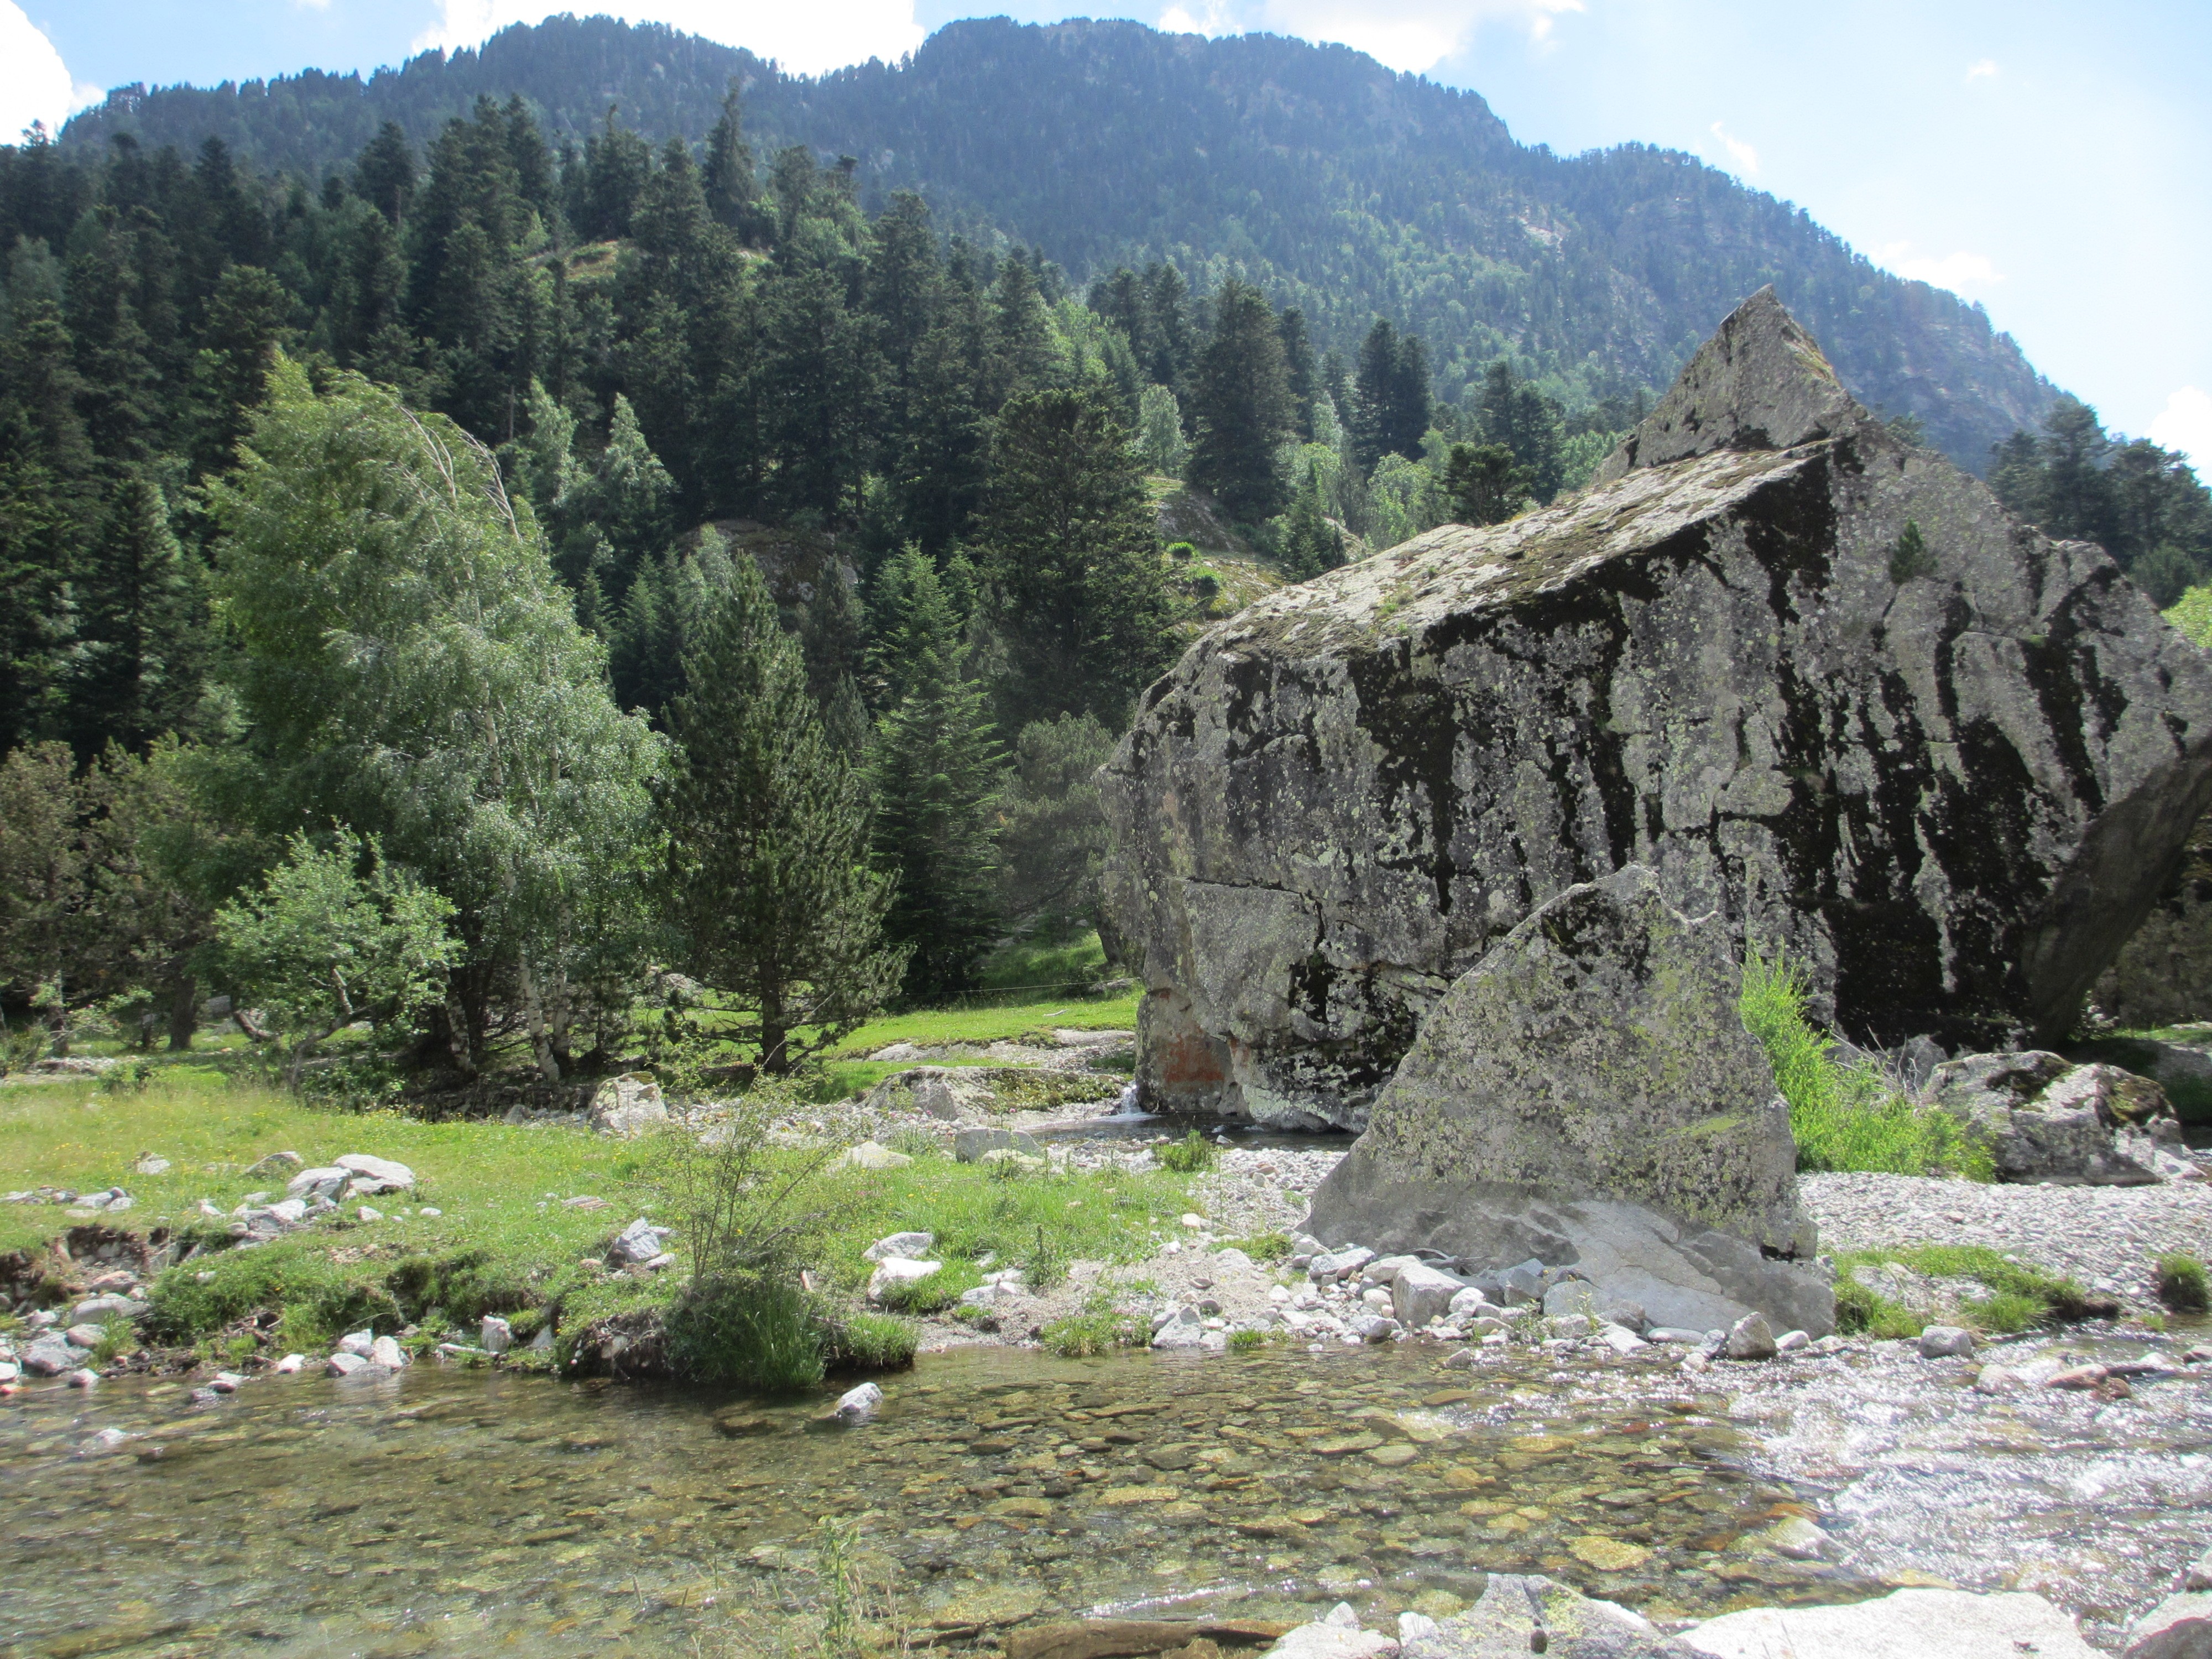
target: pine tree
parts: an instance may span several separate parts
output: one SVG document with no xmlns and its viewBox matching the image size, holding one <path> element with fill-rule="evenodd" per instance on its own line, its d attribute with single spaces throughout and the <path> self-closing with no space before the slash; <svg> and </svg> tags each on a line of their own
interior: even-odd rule
<svg viewBox="0 0 2212 1659">
<path fill-rule="evenodd" d="M 204 612 L 197 574 L 171 531 L 167 506 L 157 484 L 133 477 L 118 484 L 82 585 L 77 648 L 71 666 L 68 716 L 71 742 L 87 760 L 114 741 L 142 753 L 155 737 L 185 726 L 198 700 L 206 638 Z"/>
<path fill-rule="evenodd" d="M 1357 460 L 1363 471 L 1370 471 L 1384 455 L 1395 453 L 1419 460 L 1432 409 L 1425 347 L 1417 337 L 1400 335 L 1386 319 L 1377 319 L 1363 342 L 1358 356 L 1350 421 Z"/>
<path fill-rule="evenodd" d="M 740 240 L 750 244 L 759 240 L 768 229 L 767 218 L 759 207 L 758 187 L 750 147 L 743 136 L 739 84 L 733 76 L 728 82 L 719 118 L 707 141 L 702 172 L 706 204 L 715 220 L 735 232 Z"/>
<path fill-rule="evenodd" d="M 1188 470 L 1190 483 L 1215 495 L 1235 519 L 1254 524 L 1273 515 L 1284 506 L 1285 485 L 1276 468 L 1275 453 L 1291 422 L 1293 413 L 1285 372 L 1282 337 L 1271 308 L 1258 290 L 1231 277 L 1216 295 L 1214 333 L 1201 355 L 1193 385 L 1190 412 L 1195 433 Z"/>
<path fill-rule="evenodd" d="M 1561 417 L 1558 407 L 1533 385 L 1516 375 L 1509 362 L 1500 359 L 1488 366 L 1477 404 L 1482 439 L 1487 443 L 1504 445 L 1528 475 L 1528 491 L 1540 503 L 1550 501 L 1558 493 L 1563 479 Z"/>
<path fill-rule="evenodd" d="M 1319 388 L 1319 372 L 1303 312 L 1296 307 L 1285 307 L 1277 317 L 1282 341 L 1286 386 L 1291 404 L 1294 430 L 1302 441 L 1313 440 L 1313 404 Z"/>
<path fill-rule="evenodd" d="M 897 890 L 886 921 L 886 937 L 911 948 L 904 979 L 908 996 L 936 1000 L 973 988 L 981 958 L 997 931 L 997 859 L 994 823 L 1001 761 L 981 685 L 963 671 L 964 617 L 957 612 L 929 557 L 910 548 L 885 568 L 902 597 L 896 629 L 878 642 L 878 651 L 901 694 L 878 725 L 872 763 L 877 799 L 875 846 L 878 865 L 896 876 Z"/>
<path fill-rule="evenodd" d="M 1530 471 L 1516 463 L 1511 450 L 1501 443 L 1478 446 L 1455 445 L 1451 448 L 1443 483 L 1459 521 L 1477 526 L 1502 523 L 1516 515 L 1534 486 Z"/>
<path fill-rule="evenodd" d="M 1303 580 L 1338 567 L 1345 562 L 1342 532 L 1327 519 L 1319 465 L 1310 465 L 1286 517 L 1283 538 L 1283 563 L 1292 578 Z"/>
<path fill-rule="evenodd" d="M 1014 399 L 996 422 L 990 491 L 978 527 L 979 573 L 1009 665 L 999 695 L 1003 729 L 1016 730 L 1033 719 L 1088 710 L 1111 725 L 1121 724 L 1134 695 L 1164 667 L 1175 648 L 1155 522 L 1145 495 L 1141 462 L 1102 392 L 1053 390 Z"/>
<path fill-rule="evenodd" d="M 668 851 L 662 913 L 678 943 L 678 961 L 749 1019 L 741 1037 L 756 1048 L 765 1072 L 786 1074 L 810 1053 L 834 1043 L 880 1006 L 900 981 L 906 952 L 882 943 L 894 883 L 867 867 L 871 814 L 864 778 L 828 741 L 806 686 L 799 646 L 781 627 L 773 598 L 753 562 L 739 559 L 684 662 L 687 688 L 671 708 L 676 755 L 658 807 Z"/>
<path fill-rule="evenodd" d="M 353 170 L 353 189 L 361 198 L 370 204 L 392 227 L 403 228 L 416 184 L 418 170 L 415 152 L 398 123 L 386 119 L 376 136 L 357 157 Z"/>
</svg>

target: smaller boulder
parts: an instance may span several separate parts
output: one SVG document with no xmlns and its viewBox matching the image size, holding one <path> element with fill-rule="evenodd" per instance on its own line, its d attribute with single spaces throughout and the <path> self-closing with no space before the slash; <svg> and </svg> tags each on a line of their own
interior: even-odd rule
<svg viewBox="0 0 2212 1659">
<path fill-rule="evenodd" d="M 1407 1328 L 1419 1329 L 1451 1312 L 1456 1297 L 1466 1289 L 1458 1279 L 1422 1262 L 1413 1261 L 1401 1267 L 1391 1279 L 1392 1308 L 1397 1320 Z"/>
<path fill-rule="evenodd" d="M 333 1165 L 301 1170 L 288 1180 L 286 1192 L 288 1196 L 310 1201 L 319 1199 L 326 1200 L 334 1200 L 353 1178 L 351 1170 Z"/>
<path fill-rule="evenodd" d="M 506 1318 L 488 1315 L 482 1320 L 480 1345 L 487 1352 L 495 1355 L 506 1353 L 514 1346 L 511 1323 Z"/>
<path fill-rule="evenodd" d="M 304 1160 L 299 1153 L 291 1150 L 270 1152 L 244 1171 L 248 1179 L 271 1177 L 299 1170 L 303 1167 Z"/>
<path fill-rule="evenodd" d="M 870 1301 L 879 1304 L 885 1300 L 893 1286 L 917 1282 L 940 1272 L 943 1264 L 939 1261 L 912 1260 L 893 1256 L 881 1259 L 871 1277 L 865 1294 Z"/>
<path fill-rule="evenodd" d="M 1178 1309 L 1166 1317 L 1154 1332 L 1151 1345 L 1153 1348 L 1164 1350 L 1200 1348 L 1206 1346 L 1204 1316 L 1196 1307 L 1186 1306 Z"/>
<path fill-rule="evenodd" d="M 78 1364 L 79 1353 L 61 1340 L 49 1336 L 33 1341 L 21 1352 L 20 1362 L 24 1372 L 35 1376 L 52 1376 L 64 1375 Z"/>
<path fill-rule="evenodd" d="M 1042 1148 L 1034 1137 L 1024 1133 L 994 1127 L 970 1127 L 957 1131 L 954 1139 L 954 1154 L 957 1161 L 968 1164 L 981 1162 L 987 1153 L 996 1151 L 1010 1151 L 1032 1158 L 1042 1158 Z"/>
<path fill-rule="evenodd" d="M 1356 1273 L 1374 1259 L 1374 1252 L 1363 1247 L 1346 1246 L 1314 1257 L 1307 1270 L 1310 1279 L 1316 1283 L 1336 1282 Z"/>
<path fill-rule="evenodd" d="M 890 1235 L 874 1242 L 864 1253 L 864 1260 L 878 1263 L 891 1256 L 915 1261 L 933 1246 L 936 1237 L 931 1232 L 908 1231 Z"/>
<path fill-rule="evenodd" d="M 670 1122 L 671 1116 L 657 1079 L 648 1073 L 634 1072 L 603 1079 L 594 1090 L 587 1113 L 587 1124 L 597 1133 L 614 1138 L 633 1138 Z"/>
<path fill-rule="evenodd" d="M 409 1167 L 395 1161 L 365 1154 L 348 1154 L 333 1160 L 335 1165 L 349 1171 L 353 1177 L 349 1189 L 361 1195 L 408 1189 L 416 1186 L 416 1176 Z"/>
<path fill-rule="evenodd" d="M 343 1335 L 339 1341 L 339 1352 L 367 1359 L 372 1353 L 375 1335 L 373 1330 L 365 1329 Z"/>
<path fill-rule="evenodd" d="M 1976 1341 L 1972 1333 L 1963 1328 L 1938 1324 L 1925 1327 L 1917 1340 L 1917 1351 L 1923 1358 L 1971 1357 L 1976 1350 Z"/>
<path fill-rule="evenodd" d="M 838 1399 L 833 1414 L 841 1423 L 855 1424 L 864 1421 L 872 1416 L 884 1401 L 884 1396 L 878 1384 L 864 1382 L 848 1391 Z"/>
<path fill-rule="evenodd" d="M 2105 1186 L 2147 1185 L 2197 1175 L 2197 1166 L 2182 1156 L 2179 1125 L 2160 1085 L 2110 1065 L 2077 1065 L 2045 1050 L 1966 1055 L 1936 1067 L 1929 1085 L 1929 1098 L 1988 1142 L 2000 1182 Z"/>
<path fill-rule="evenodd" d="M 2212 1654 L 2212 1594 L 2185 1592 L 2169 1596 L 2142 1616 L 2129 1630 L 2125 1659 L 2204 1659 Z"/>
<path fill-rule="evenodd" d="M 1753 1311 L 1738 1320 L 1727 1334 L 1721 1351 L 1724 1357 L 1734 1360 L 1753 1361 L 1770 1359 L 1776 1356 L 1778 1349 L 1774 1335 L 1765 1316 Z"/>
<path fill-rule="evenodd" d="M 665 1253 L 662 1241 L 673 1234 L 673 1229 L 652 1224 L 641 1216 L 618 1234 L 603 1254 L 609 1265 L 618 1267 L 648 1264 Z"/>
<path fill-rule="evenodd" d="M 872 1140 L 866 1140 L 850 1147 L 837 1160 L 838 1166 L 872 1170 L 883 1170 L 909 1166 L 915 1162 L 911 1156 L 889 1149 Z"/>
</svg>

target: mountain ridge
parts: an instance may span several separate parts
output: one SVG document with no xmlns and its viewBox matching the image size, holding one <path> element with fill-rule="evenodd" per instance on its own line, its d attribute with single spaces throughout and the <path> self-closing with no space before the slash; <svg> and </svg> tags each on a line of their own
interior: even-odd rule
<svg viewBox="0 0 2212 1659">
<path fill-rule="evenodd" d="M 611 101 L 647 138 L 703 137 L 731 77 L 739 81 L 757 154 L 789 143 L 852 156 L 865 194 L 921 188 L 950 227 L 1031 244 L 1082 280 L 1122 263 L 1172 258 L 1201 293 L 1242 275 L 1305 311 L 1318 343 L 1347 350 L 1376 314 L 1430 340 L 1441 395 L 1453 400 L 1495 356 L 1510 356 L 1571 405 L 1665 386 L 1712 326 L 1745 295 L 1771 283 L 1813 330 L 1863 402 L 1922 421 L 1929 441 L 1978 472 L 1995 442 L 2038 422 L 2059 394 L 1980 311 L 1950 294 L 1881 271 L 1806 214 L 1681 154 L 1637 144 L 1566 156 L 1519 143 L 1478 94 L 1393 72 L 1352 49 L 1257 34 L 1210 40 L 1115 21 L 1018 25 L 1000 17 L 948 24 L 896 64 L 873 60 L 811 79 L 787 76 L 754 54 L 666 28 L 565 15 L 502 31 L 475 52 L 426 54 L 368 77 L 317 73 L 204 88 L 121 88 L 64 128 L 64 145 L 98 144 L 118 132 L 188 149 L 211 133 L 257 165 L 313 176 L 350 158 L 387 118 L 420 142 L 481 95 L 520 94 L 556 139 L 594 131 Z"/>
</svg>

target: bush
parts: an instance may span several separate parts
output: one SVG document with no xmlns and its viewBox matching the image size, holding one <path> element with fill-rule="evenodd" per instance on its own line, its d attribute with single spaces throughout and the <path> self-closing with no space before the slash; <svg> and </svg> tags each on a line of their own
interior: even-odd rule
<svg viewBox="0 0 2212 1659">
<path fill-rule="evenodd" d="M 327 1346 L 344 1334 L 368 1328 L 395 1332 L 405 1321 L 402 1308 L 383 1286 L 355 1276 L 306 1242 L 281 1242 L 202 1257 L 164 1273 L 152 1287 L 144 1328 L 150 1340 L 179 1345 L 198 1343 L 246 1316 L 269 1310 L 283 1315 L 279 1329 L 283 1340 L 301 1348 Z"/>
<path fill-rule="evenodd" d="M 1989 1152 L 1941 1109 L 1922 1107 L 1896 1091 L 1871 1062 L 1844 1067 L 1833 1060 L 1834 1041 L 1812 1025 L 1804 1014 L 1805 987 L 1800 972 L 1778 956 L 1771 963 L 1754 949 L 1746 957 L 1739 1008 L 1746 1027 L 1764 1045 L 1790 1113 L 1799 1171 L 1869 1171 L 1917 1175 L 1953 1171 L 1984 1182 L 1994 1177 Z"/>
<path fill-rule="evenodd" d="M 1277 1338 L 1269 1332 L 1255 1328 L 1245 1328 L 1229 1332 L 1226 1346 L 1231 1352 L 1249 1352 L 1272 1346 Z"/>
<path fill-rule="evenodd" d="M 534 1306 L 539 1299 L 516 1264 L 498 1262 L 489 1250 L 471 1248 L 441 1258 L 417 1256 L 403 1259 L 386 1276 L 386 1284 L 403 1312 L 419 1322 L 436 1310 L 459 1330 L 477 1325 L 486 1314 L 508 1314 Z"/>
<path fill-rule="evenodd" d="M 1062 1358 L 1091 1358 L 1121 1348 L 1145 1346 L 1151 1338 L 1147 1322 L 1138 1316 L 1116 1310 L 1109 1295 L 1095 1292 L 1080 1310 L 1043 1326 L 1041 1340 L 1045 1350 Z"/>
<path fill-rule="evenodd" d="M 2185 1254 L 2173 1253 L 2160 1255 L 2156 1261 L 2156 1291 L 2161 1304 L 2175 1313 L 2203 1313 L 2208 1310 L 2208 1274 L 2203 1263 Z"/>
<path fill-rule="evenodd" d="M 1182 1141 L 1160 1146 L 1154 1149 L 1155 1158 L 1163 1169 L 1179 1174 L 1192 1174 L 1212 1170 L 1218 1163 L 1218 1151 L 1194 1127 L 1188 1132 Z"/>
<path fill-rule="evenodd" d="M 829 1369 L 835 1371 L 882 1371 L 911 1365 L 919 1341 L 915 1328 L 905 1321 L 867 1313 L 848 1313 L 830 1319 L 826 1325 L 827 1343 L 824 1358 Z"/>
<path fill-rule="evenodd" d="M 826 1372 L 824 1328 L 813 1298 L 796 1284 L 770 1277 L 696 1281 L 664 1316 L 668 1364 L 678 1376 L 691 1382 L 727 1385 L 769 1395 L 802 1392 L 819 1385 Z"/>
<path fill-rule="evenodd" d="M 1224 1248 L 1240 1249 L 1256 1264 L 1265 1266 L 1287 1259 L 1292 1254 L 1292 1241 L 1288 1234 L 1279 1231 L 1224 1242 Z"/>
</svg>

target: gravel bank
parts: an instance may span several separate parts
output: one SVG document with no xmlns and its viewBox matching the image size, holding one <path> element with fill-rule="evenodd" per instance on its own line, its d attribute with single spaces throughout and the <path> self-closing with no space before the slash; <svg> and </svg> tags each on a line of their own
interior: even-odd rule
<svg viewBox="0 0 2212 1659">
<path fill-rule="evenodd" d="M 2145 1309 L 2155 1308 L 2152 1264 L 2159 1253 L 2179 1251 L 2212 1261 L 2212 1182 L 2191 1182 L 2136 1188 L 1984 1185 L 1957 1180 L 1877 1174 L 1820 1174 L 1800 1178 L 1803 1201 L 1818 1224 L 1824 1253 L 1921 1244 L 1978 1245 L 2018 1255 L 2029 1266 L 2076 1278 L 2086 1285 Z"/>
</svg>

